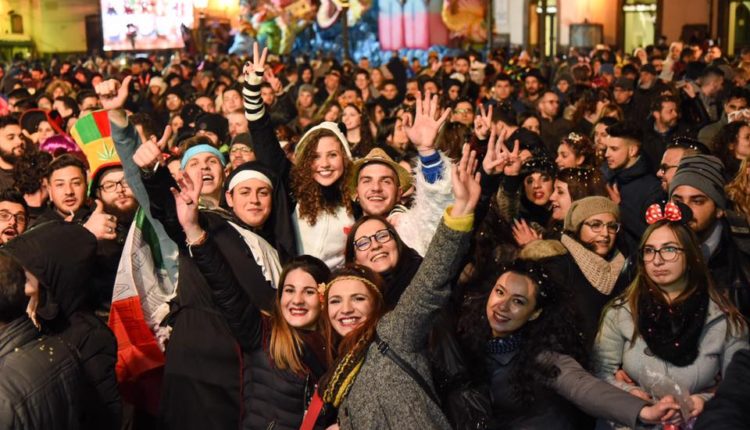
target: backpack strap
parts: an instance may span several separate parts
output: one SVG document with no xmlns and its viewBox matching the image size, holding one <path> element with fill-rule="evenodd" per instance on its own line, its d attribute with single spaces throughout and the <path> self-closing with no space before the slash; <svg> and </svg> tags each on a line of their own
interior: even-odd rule
<svg viewBox="0 0 750 430">
<path fill-rule="evenodd" d="M 418 371 L 402 358 L 393 350 L 390 348 L 389 344 L 381 339 L 376 332 L 374 340 L 376 342 L 379 352 L 387 357 L 397 365 L 419 385 L 433 402 L 440 408 L 440 402 L 430 386 Z"/>
</svg>

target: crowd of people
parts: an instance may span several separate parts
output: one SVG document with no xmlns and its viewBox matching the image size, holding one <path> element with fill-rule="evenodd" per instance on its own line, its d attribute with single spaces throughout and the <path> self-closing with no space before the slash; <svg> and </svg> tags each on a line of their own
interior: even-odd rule
<svg viewBox="0 0 750 430">
<path fill-rule="evenodd" d="M 676 42 L 623 55 L 604 46 L 541 63 L 522 51 L 471 52 L 453 57 L 430 54 L 428 65 L 394 56 L 383 66 L 321 58 L 279 59 L 256 46 L 250 58 L 135 57 L 127 65 L 102 57 L 43 63 L 16 61 L 0 69 L 0 343 L 0 429 L 418 429 L 743 429 L 750 422 L 748 318 L 750 309 L 750 48 L 730 60 L 716 47 Z M 128 338 L 137 323 L 123 324 L 123 303 L 147 328 Z"/>
</svg>

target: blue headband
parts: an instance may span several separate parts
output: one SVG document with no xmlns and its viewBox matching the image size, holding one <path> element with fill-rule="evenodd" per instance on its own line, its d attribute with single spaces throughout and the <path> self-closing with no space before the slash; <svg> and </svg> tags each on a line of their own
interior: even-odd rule
<svg viewBox="0 0 750 430">
<path fill-rule="evenodd" d="M 201 144 L 192 147 L 186 151 L 182 158 L 180 167 L 183 171 L 187 163 L 191 158 L 201 153 L 207 152 L 213 154 L 218 158 L 222 165 L 225 165 L 225 160 L 223 154 L 219 150 L 212 146 L 207 144 Z"/>
</svg>

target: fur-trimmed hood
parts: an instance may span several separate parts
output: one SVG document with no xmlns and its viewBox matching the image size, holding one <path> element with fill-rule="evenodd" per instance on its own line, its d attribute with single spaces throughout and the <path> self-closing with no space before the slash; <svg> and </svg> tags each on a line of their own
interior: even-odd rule
<svg viewBox="0 0 750 430">
<path fill-rule="evenodd" d="M 518 258 L 524 260 L 529 260 L 536 261 L 552 257 L 563 255 L 568 252 L 565 246 L 558 240 L 536 240 L 523 247 L 519 253 Z"/>
</svg>

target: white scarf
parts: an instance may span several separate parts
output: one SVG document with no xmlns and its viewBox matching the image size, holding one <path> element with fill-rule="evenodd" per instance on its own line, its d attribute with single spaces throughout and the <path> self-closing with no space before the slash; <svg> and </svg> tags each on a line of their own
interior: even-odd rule
<svg viewBox="0 0 750 430">
<path fill-rule="evenodd" d="M 271 284 L 274 289 L 278 289 L 278 283 L 282 269 L 280 264 L 277 250 L 264 239 L 258 235 L 247 229 L 243 228 L 232 222 L 228 221 L 231 226 L 238 231 L 251 251 L 256 264 L 261 268 L 264 278 Z"/>
</svg>

